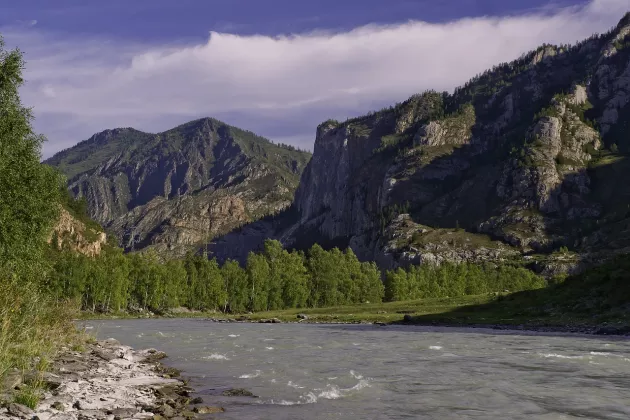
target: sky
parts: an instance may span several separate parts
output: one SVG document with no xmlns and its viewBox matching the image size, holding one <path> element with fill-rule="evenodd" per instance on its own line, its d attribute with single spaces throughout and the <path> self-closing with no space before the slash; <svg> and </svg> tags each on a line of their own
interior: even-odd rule
<svg viewBox="0 0 630 420">
<path fill-rule="evenodd" d="M 312 150 L 316 126 L 328 118 L 343 120 L 402 101 L 413 94 L 427 89 L 450 90 L 495 64 L 514 59 L 543 43 L 570 43 L 611 29 L 630 8 L 630 0 L 319 0 L 315 1 L 273 0 L 0 0 L 0 31 L 8 48 L 18 47 L 26 55 L 25 84 L 21 91 L 23 103 L 33 109 L 35 130 L 48 138 L 43 150 L 44 158 L 86 139 L 96 132 L 115 127 L 132 127 L 149 132 L 160 132 L 196 118 L 209 116 L 280 142 Z"/>
</svg>

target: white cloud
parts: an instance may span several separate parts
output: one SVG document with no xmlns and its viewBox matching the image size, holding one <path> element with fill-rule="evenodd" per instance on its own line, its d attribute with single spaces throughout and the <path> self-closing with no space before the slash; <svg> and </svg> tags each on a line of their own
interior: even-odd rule
<svg viewBox="0 0 630 420">
<path fill-rule="evenodd" d="M 4 32 L 7 40 L 27 53 L 26 85 L 23 91 L 24 103 L 34 107 L 37 128 L 51 139 L 45 150 L 47 155 L 88 137 L 95 131 L 118 126 L 132 126 L 150 131 L 158 131 L 199 116 L 227 116 L 227 122 L 273 137 L 290 139 L 299 146 L 309 147 L 313 139 L 302 133 L 313 132 L 316 124 L 325 118 L 362 114 L 377 104 L 385 105 L 426 89 L 449 90 L 492 65 L 511 60 L 544 42 L 571 43 L 612 27 L 628 9 L 628 0 L 594 0 L 586 6 L 540 12 L 523 16 L 464 19 L 444 24 L 413 22 L 386 26 L 370 25 L 343 33 L 318 32 L 288 36 L 243 36 L 212 32 L 207 42 L 199 45 L 167 46 L 132 45 L 96 39 L 80 40 L 54 38 L 54 34 L 37 33 L 36 29 Z"/>
</svg>

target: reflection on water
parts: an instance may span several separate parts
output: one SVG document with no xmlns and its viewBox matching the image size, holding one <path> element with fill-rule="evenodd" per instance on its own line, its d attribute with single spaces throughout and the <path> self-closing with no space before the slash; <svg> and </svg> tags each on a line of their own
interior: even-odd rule
<svg viewBox="0 0 630 420">
<path fill-rule="evenodd" d="M 435 328 L 322 325 L 212 323 L 200 320 L 126 320 L 88 322 L 101 338 L 115 337 L 125 344 L 140 348 L 155 347 L 168 353 L 167 363 L 183 371 L 206 404 L 223 406 L 227 411 L 214 418 L 230 419 L 499 419 L 630 419 L 630 342 L 624 339 L 542 335 L 476 330 Z M 220 396 L 223 390 L 235 387 L 245 388 L 257 395 L 258 399 Z"/>
</svg>

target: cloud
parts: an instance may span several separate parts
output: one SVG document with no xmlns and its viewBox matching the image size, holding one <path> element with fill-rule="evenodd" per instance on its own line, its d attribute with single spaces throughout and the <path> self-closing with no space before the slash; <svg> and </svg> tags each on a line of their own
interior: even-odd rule
<svg viewBox="0 0 630 420">
<path fill-rule="evenodd" d="M 45 148 L 46 155 L 67 147 L 106 127 L 129 126 L 155 132 L 200 116 L 214 116 L 272 138 L 288 139 L 300 147 L 311 147 L 316 124 L 327 117 L 344 118 L 398 101 L 425 89 L 450 90 L 494 64 L 514 59 L 544 42 L 571 43 L 611 28 L 628 9 L 627 0 L 594 0 L 585 6 L 541 11 L 520 16 L 468 18 L 442 24 L 412 21 L 394 25 L 369 25 L 346 32 L 318 32 L 274 37 L 258 35 L 248 36 L 211 32 L 207 42 L 196 45 L 163 46 L 124 43 L 98 39 L 66 39 L 48 33 L 9 31 L 4 34 L 8 42 L 27 52 L 26 84 L 23 91 L 23 103 L 34 107 L 37 128 L 50 139 Z"/>
</svg>

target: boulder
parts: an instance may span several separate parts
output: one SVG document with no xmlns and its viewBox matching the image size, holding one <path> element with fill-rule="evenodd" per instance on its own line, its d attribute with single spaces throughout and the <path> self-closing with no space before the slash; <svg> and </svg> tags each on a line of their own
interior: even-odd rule
<svg viewBox="0 0 630 420">
<path fill-rule="evenodd" d="M 259 398 L 256 396 L 251 392 L 245 389 L 239 388 L 235 389 L 230 389 L 223 391 L 221 395 L 223 396 L 234 397 L 246 397 Z"/>
<path fill-rule="evenodd" d="M 225 409 L 221 407 L 203 406 L 198 406 L 200 407 L 195 407 L 193 411 L 196 413 L 201 414 L 205 414 L 220 413 L 225 411 Z"/>
</svg>

